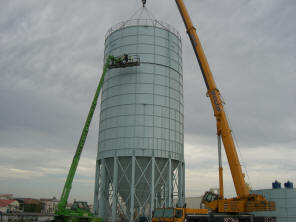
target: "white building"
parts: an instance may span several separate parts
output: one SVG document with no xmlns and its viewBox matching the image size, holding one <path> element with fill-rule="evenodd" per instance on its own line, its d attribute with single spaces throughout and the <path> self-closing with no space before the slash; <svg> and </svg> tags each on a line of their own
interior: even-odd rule
<svg viewBox="0 0 296 222">
<path fill-rule="evenodd" d="M 54 197 L 50 199 L 45 198 L 41 198 L 40 200 L 42 207 L 41 213 L 48 214 L 53 214 L 55 212 L 55 208 L 56 209 L 58 204 L 58 200 Z"/>
</svg>

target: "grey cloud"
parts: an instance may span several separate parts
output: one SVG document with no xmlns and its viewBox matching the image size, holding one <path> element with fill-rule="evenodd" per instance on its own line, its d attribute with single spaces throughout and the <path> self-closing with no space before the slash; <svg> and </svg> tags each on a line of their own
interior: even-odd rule
<svg viewBox="0 0 296 222">
<path fill-rule="evenodd" d="M 0 157 L 0 161 L 5 167 L 33 171 L 39 168 L 67 168 L 78 140 L 102 67 L 105 34 L 111 26 L 128 18 L 141 4 L 139 0 L 89 1 L 44 1 L 30 0 L 22 1 L 0 1 L 0 150 L 5 153 L 12 149 L 11 155 Z M 203 1 L 187 0 L 186 4 L 204 47 L 218 87 L 226 101 L 226 106 L 243 154 L 248 159 L 252 169 L 262 168 L 266 174 L 264 182 L 258 182 L 259 187 L 269 184 L 266 180 L 274 178 L 266 166 L 272 164 L 279 166 L 285 161 L 286 167 L 280 167 L 277 174 L 289 174 L 295 167 L 292 160 L 284 157 L 272 159 L 278 150 L 268 151 L 269 146 L 283 148 L 287 153 L 295 147 L 296 121 L 294 113 L 295 105 L 295 67 L 296 49 L 295 14 L 296 4 L 295 0 L 251 0 Z M 173 0 L 148 1 L 147 6 L 157 18 L 175 26 L 181 33 L 183 45 L 185 119 L 185 143 L 198 148 L 198 153 L 187 159 L 188 174 L 196 172 L 203 176 L 208 171 L 210 176 L 197 188 L 197 181 L 188 178 L 187 189 L 192 195 L 200 193 L 216 181 L 216 127 L 212 109 L 206 94 L 206 88 L 181 18 Z M 83 157 L 95 161 L 97 145 L 97 133 L 99 113 L 99 106 L 90 131 Z M 6 188 L 2 192 L 30 192 L 37 196 L 43 193 L 39 190 L 34 191 L 28 187 L 22 188 L 20 179 L 2 181 Z M 50 192 L 42 195 L 58 194 L 63 183 L 61 175 L 55 174 L 45 181 L 51 185 Z M 248 154 L 259 148 L 263 146 L 271 160 L 262 160 L 262 165 L 252 159 Z M 74 187 L 75 191 L 83 198 L 80 186 L 92 190 L 93 186 L 91 176 L 80 175 L 76 178 L 85 184 Z M 60 150 L 63 154 L 55 158 L 50 150 Z M 47 185 L 34 177 L 30 184 Z M 187 150 L 185 145 L 186 156 L 195 150 Z M 30 153 L 32 157 L 24 155 L 24 151 Z M 253 172 L 254 178 L 259 177 Z M 92 193 L 87 197 L 91 199 Z"/>
</svg>

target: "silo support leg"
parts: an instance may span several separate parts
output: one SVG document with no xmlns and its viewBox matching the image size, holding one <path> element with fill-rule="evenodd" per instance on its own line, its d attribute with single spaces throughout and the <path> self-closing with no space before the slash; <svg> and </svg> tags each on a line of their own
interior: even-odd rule
<svg viewBox="0 0 296 222">
<path fill-rule="evenodd" d="M 169 162 L 168 177 L 169 181 L 168 182 L 168 203 L 167 207 L 172 207 L 172 161 L 170 157 Z"/>
<path fill-rule="evenodd" d="M 152 212 L 154 209 L 155 192 L 155 157 L 152 157 L 151 173 L 151 202 L 150 207 L 151 205 L 150 210 L 150 218 L 152 218 Z"/>
<path fill-rule="evenodd" d="M 112 222 L 116 222 L 117 210 L 117 198 L 118 194 L 117 193 L 118 177 L 118 157 L 114 157 L 114 166 L 113 170 L 114 168 L 113 177 L 113 191 L 112 208 Z"/>
<path fill-rule="evenodd" d="M 136 157 L 134 156 L 132 156 L 132 172 L 131 185 L 131 189 L 130 193 L 131 197 L 130 212 L 130 222 L 133 222 L 134 220 L 134 203 L 135 187 L 135 162 Z"/>
<path fill-rule="evenodd" d="M 183 181 L 184 174 L 183 167 L 183 163 L 180 162 L 178 166 L 178 205 L 179 207 L 183 207 L 184 203 L 184 192 L 183 194 L 184 190 L 184 185 L 183 183 L 184 179 Z"/>
<path fill-rule="evenodd" d="M 96 163 L 95 181 L 94 198 L 94 213 L 97 217 L 98 215 L 98 203 L 99 189 L 99 185 L 101 181 L 100 176 L 100 163 L 98 159 Z"/>
<path fill-rule="evenodd" d="M 182 199 L 183 205 L 185 202 L 185 165 L 186 164 L 182 163 Z"/>
<path fill-rule="evenodd" d="M 98 204 L 99 210 L 99 217 L 104 218 L 105 218 L 105 198 L 104 193 L 105 195 L 106 181 L 106 172 L 105 159 L 102 159 L 101 162 L 101 179 L 99 193 L 99 206 Z"/>
</svg>

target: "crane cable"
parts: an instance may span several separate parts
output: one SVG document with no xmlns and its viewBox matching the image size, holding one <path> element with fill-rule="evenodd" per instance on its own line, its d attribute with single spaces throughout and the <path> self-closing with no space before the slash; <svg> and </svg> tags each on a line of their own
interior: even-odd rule
<svg viewBox="0 0 296 222">
<path fill-rule="evenodd" d="M 168 28 L 157 19 L 155 17 L 149 9 L 145 6 L 146 2 L 146 0 L 142 0 L 142 2 L 143 6 L 142 6 L 135 11 L 126 21 L 122 23 L 122 27 L 123 27 L 131 21 L 133 21 L 134 20 L 139 22 L 140 20 L 148 22 L 146 21 L 150 20 L 154 22 L 153 23 L 157 24 L 166 29 Z M 146 14 L 146 19 L 144 15 L 144 14 Z"/>
<path fill-rule="evenodd" d="M 155 19 L 156 20 L 154 16 L 152 14 L 147 8 L 148 7 L 142 6 L 144 7 L 140 7 L 135 11 L 136 12 L 131 15 L 133 16 L 130 16 L 127 20 L 127 21 L 132 20 L 140 20 L 142 16 L 143 12 L 146 12 L 148 19 L 153 19 L 151 20 Z"/>
<path fill-rule="evenodd" d="M 247 168 L 246 163 L 244 160 L 242 153 L 239 146 L 238 141 L 236 137 L 235 130 L 233 130 L 234 128 L 232 127 L 230 119 L 225 105 L 227 104 L 224 101 L 224 99 L 222 95 L 221 94 L 222 104 L 223 102 L 224 111 L 228 120 L 230 128 L 231 129 L 234 141 L 240 156 L 242 165 L 245 170 L 247 178 L 248 178 L 249 184 L 252 187 L 251 179 L 250 179 Z"/>
</svg>

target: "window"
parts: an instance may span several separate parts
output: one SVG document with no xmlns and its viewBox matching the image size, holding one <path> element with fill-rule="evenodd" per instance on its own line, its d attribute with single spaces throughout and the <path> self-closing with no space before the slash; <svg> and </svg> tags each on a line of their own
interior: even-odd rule
<svg viewBox="0 0 296 222">
<path fill-rule="evenodd" d="M 183 210 L 176 210 L 175 215 L 176 218 L 182 218 L 183 216 Z"/>
</svg>

